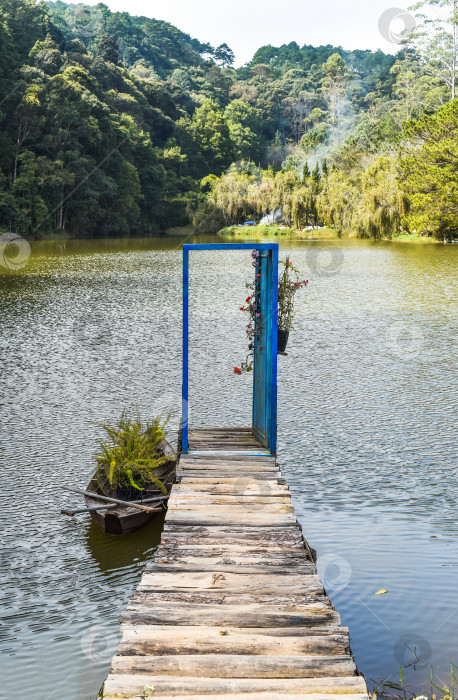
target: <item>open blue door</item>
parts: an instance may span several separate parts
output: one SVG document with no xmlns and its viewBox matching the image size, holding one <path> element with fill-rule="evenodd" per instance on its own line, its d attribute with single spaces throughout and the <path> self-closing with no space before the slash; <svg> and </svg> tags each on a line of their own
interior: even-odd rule
<svg viewBox="0 0 458 700">
<path fill-rule="evenodd" d="M 182 400 L 182 452 L 188 452 L 189 377 L 188 372 L 189 350 L 189 255 L 191 251 L 212 250 L 254 250 L 259 252 L 258 284 L 260 315 L 254 347 L 253 392 L 253 433 L 272 454 L 276 453 L 277 419 L 277 325 L 278 303 L 278 244 L 266 243 L 239 243 L 237 244 L 195 244 L 183 246 L 183 377 Z"/>
<path fill-rule="evenodd" d="M 257 325 L 254 346 L 253 409 L 253 433 L 271 453 L 276 453 L 277 417 L 277 324 L 278 302 L 278 244 L 275 248 L 258 251 L 258 266 L 257 270 L 259 275 L 256 291 L 258 299 L 258 311 L 260 315 Z"/>
</svg>

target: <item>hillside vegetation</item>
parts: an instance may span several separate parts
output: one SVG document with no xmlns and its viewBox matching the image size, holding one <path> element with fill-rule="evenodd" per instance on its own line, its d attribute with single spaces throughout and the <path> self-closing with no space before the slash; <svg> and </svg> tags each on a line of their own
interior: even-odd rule
<svg viewBox="0 0 458 700">
<path fill-rule="evenodd" d="M 146 233 L 193 223 L 199 232 L 207 233 L 276 211 L 291 226 L 326 225 L 341 234 L 384 237 L 412 231 L 432 233 L 438 237 L 454 234 L 458 228 L 457 193 L 457 103 L 453 98 L 456 75 L 450 76 L 433 47 L 412 39 L 396 57 L 369 51 L 346 51 L 334 46 L 263 46 L 248 65 L 234 70 L 234 55 L 227 44 L 215 47 L 187 35 L 166 22 L 111 11 L 105 6 L 67 5 L 61 1 L 36 4 L 31 0 L 2 0 L 0 18 L 0 228 L 32 236 L 54 231 L 76 235 L 106 235 Z"/>
</svg>

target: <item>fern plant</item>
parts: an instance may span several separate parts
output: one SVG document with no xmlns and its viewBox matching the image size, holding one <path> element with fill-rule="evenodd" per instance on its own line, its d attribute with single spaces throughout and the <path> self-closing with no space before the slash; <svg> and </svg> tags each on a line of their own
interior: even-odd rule
<svg viewBox="0 0 458 700">
<path fill-rule="evenodd" d="M 101 424 L 108 437 L 106 441 L 101 441 L 99 445 L 100 449 L 95 456 L 98 466 L 98 476 L 114 489 L 119 490 L 127 489 L 136 492 L 141 492 L 155 484 L 163 493 L 167 494 L 167 489 L 155 473 L 158 468 L 170 460 L 170 456 L 164 455 L 160 445 L 164 438 L 167 420 L 163 421 L 161 415 L 150 422 L 143 422 L 139 414 L 133 419 L 127 416 L 124 410 L 115 428 L 105 424 Z"/>
</svg>

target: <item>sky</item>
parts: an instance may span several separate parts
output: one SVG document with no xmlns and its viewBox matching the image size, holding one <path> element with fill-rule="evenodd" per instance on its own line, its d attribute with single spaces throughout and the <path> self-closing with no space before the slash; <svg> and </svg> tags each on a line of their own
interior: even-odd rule
<svg viewBox="0 0 458 700">
<path fill-rule="evenodd" d="M 406 11 L 412 0 L 233 0 L 222 2 L 218 0 L 170 0 L 159 2 L 152 0 L 101 0 L 113 11 L 126 11 L 130 13 L 167 21 L 199 40 L 216 46 L 227 42 L 236 55 L 236 68 L 249 61 L 260 46 L 271 44 L 275 46 L 295 41 L 300 45 L 309 44 L 315 45 L 330 44 L 348 49 L 381 49 L 388 53 L 395 53 L 398 49 L 397 43 L 387 39 L 390 30 L 395 32 L 402 31 Z M 382 33 L 379 28 L 379 19 L 387 11 L 387 19 L 382 22 Z M 85 4 L 95 5 L 99 0 L 86 0 Z M 388 12 L 394 8 L 399 8 L 399 12 Z"/>
</svg>

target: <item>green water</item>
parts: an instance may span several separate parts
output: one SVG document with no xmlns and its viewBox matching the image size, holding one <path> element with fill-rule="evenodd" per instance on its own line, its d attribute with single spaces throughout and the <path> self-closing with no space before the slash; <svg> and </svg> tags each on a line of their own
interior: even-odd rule
<svg viewBox="0 0 458 700">
<path fill-rule="evenodd" d="M 395 678 L 401 664 L 411 683 L 426 683 L 432 663 L 440 681 L 447 682 L 449 661 L 458 662 L 458 509 L 456 496 L 457 442 L 457 328 L 456 278 L 458 247 L 363 241 L 306 242 L 280 243 L 311 282 L 300 301 L 288 351 L 279 366 L 279 463 L 292 489 L 295 508 L 309 543 L 318 550 L 318 567 L 332 599 L 350 629 L 358 666 L 368 679 Z M 93 699 L 106 675 L 119 638 L 117 622 L 160 538 L 160 522 L 121 540 L 103 535 L 83 516 L 70 520 L 60 514 L 60 508 L 77 504 L 79 498 L 59 490 L 62 484 L 85 486 L 92 473 L 91 458 L 101 431 L 95 423 L 115 420 L 124 406 L 136 404 L 144 414 L 172 411 L 171 436 L 175 436 L 179 418 L 181 371 L 181 239 L 159 239 L 33 242 L 31 258 L 17 272 L 0 267 L 0 465 L 2 477 L 1 541 L 2 625 L 0 631 L 1 691 L 6 699 Z M 249 424 L 251 403 L 250 377 L 235 377 L 231 369 L 245 358 L 243 301 L 245 280 L 251 273 L 249 252 L 207 252 L 191 257 L 191 424 Z M 421 660 L 414 664 L 406 646 L 415 647 Z M 374 596 L 379 589 L 388 589 L 388 595 Z"/>
</svg>

